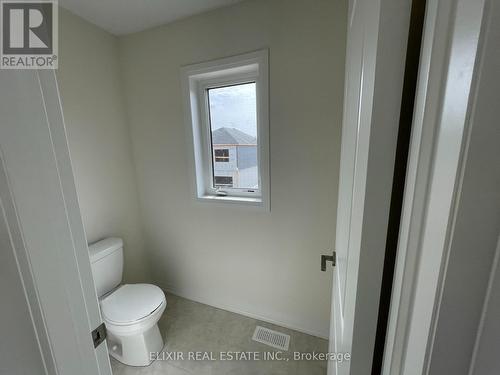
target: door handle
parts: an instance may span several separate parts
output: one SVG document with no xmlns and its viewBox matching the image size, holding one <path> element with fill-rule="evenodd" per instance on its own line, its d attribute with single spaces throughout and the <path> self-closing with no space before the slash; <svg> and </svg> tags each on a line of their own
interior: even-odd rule
<svg viewBox="0 0 500 375">
<path fill-rule="evenodd" d="M 332 255 L 321 255 L 321 271 L 326 271 L 326 262 L 331 260 L 333 268 L 335 265 L 336 267 L 336 253 L 337 252 L 333 251 Z"/>
</svg>

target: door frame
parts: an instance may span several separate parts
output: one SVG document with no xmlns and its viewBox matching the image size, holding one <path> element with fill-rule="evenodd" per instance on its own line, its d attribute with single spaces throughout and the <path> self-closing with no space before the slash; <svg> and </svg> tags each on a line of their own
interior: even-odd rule
<svg viewBox="0 0 500 375">
<path fill-rule="evenodd" d="M 0 110 L 2 114 L 2 123 L 0 127 L 0 147 L 5 173 L 3 197 L 11 197 L 12 206 L 6 217 L 10 228 L 20 227 L 15 248 L 16 257 L 23 260 L 20 264 L 20 272 L 25 288 L 30 309 L 35 312 L 32 317 L 47 374 L 98 375 L 112 375 L 106 343 L 94 348 L 91 331 L 102 323 L 98 301 L 92 276 L 85 233 L 78 202 L 67 141 L 62 110 L 55 72 L 50 70 L 2 70 L 0 74 Z"/>
<path fill-rule="evenodd" d="M 481 50 L 481 31 L 484 22 L 488 0 L 428 0 L 427 5 L 412 133 L 398 248 L 382 374 L 387 375 L 419 375 L 427 373 L 434 339 L 436 318 L 439 312 L 450 247 L 450 240 L 458 203 L 456 198 L 461 188 L 461 179 L 470 133 L 470 117 L 476 81 L 475 73 L 479 65 L 478 60 Z"/>
</svg>

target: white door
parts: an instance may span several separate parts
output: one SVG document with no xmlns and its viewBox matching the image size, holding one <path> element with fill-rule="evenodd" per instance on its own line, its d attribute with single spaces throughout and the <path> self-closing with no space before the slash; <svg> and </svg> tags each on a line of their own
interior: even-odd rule
<svg viewBox="0 0 500 375">
<path fill-rule="evenodd" d="M 359 115 L 361 80 L 362 48 L 363 28 L 359 26 L 361 14 L 355 7 L 354 2 L 350 1 L 349 7 L 348 42 L 346 53 L 346 67 L 344 109 L 341 148 L 341 158 L 337 213 L 337 222 L 335 247 L 336 257 L 336 265 L 333 271 L 333 284 L 330 329 L 330 352 L 350 354 L 352 342 L 348 342 L 347 332 L 345 332 L 345 299 L 350 231 L 353 207 L 353 193 L 358 131 Z M 329 362 L 329 374 L 349 374 L 349 366 L 339 362 Z"/>
<path fill-rule="evenodd" d="M 41 327 L 41 314 L 36 298 L 25 292 L 25 284 L 32 290 L 34 285 L 20 237 L 20 231 L 16 219 L 12 220 L 15 210 L 8 186 L 1 154 L 0 155 L 0 290 L 3 302 L 0 311 L 0 331 L 5 342 L 0 349 L 0 374 L 17 374 L 24 373 L 32 375 L 44 375 L 50 371 L 54 372 L 54 368 L 46 368 L 52 364 L 44 361 L 44 350 L 46 356 L 50 351 L 46 338 L 37 336 L 37 328 Z"/>
<path fill-rule="evenodd" d="M 349 0 L 343 125 L 335 249 L 336 253 L 336 264 L 334 268 L 330 330 L 330 352 L 351 355 L 351 361 L 329 361 L 328 371 L 329 375 L 371 374 L 385 247 L 399 119 L 411 1 L 393 0 Z"/>
<path fill-rule="evenodd" d="M 80 215 L 69 155 L 55 75 L 53 71 L 34 71 L 0 70 L 0 151 L 4 178 L 1 182 L 3 214 L 12 236 L 10 243 L 19 261 L 18 266 L 32 318 L 45 368 L 40 373 L 67 375 L 111 375 L 111 370 L 105 342 L 95 348 L 90 332 L 102 323 L 93 282 L 84 230 Z M 29 361 L 19 361 L 13 374 L 30 374 Z M 11 228 L 19 228 L 14 234 Z"/>
</svg>

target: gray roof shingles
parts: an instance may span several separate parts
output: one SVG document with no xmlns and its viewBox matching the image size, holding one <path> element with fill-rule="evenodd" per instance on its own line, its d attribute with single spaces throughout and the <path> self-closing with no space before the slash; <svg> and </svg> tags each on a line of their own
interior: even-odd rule
<svg viewBox="0 0 500 375">
<path fill-rule="evenodd" d="M 222 127 L 216 130 L 212 131 L 212 143 L 215 145 L 256 145 L 257 141 L 255 137 L 252 136 L 237 129 L 233 128 Z"/>
</svg>

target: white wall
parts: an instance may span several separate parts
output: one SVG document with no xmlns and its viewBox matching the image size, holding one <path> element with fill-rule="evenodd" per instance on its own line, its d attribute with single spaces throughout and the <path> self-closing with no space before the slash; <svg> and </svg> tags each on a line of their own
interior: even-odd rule
<svg viewBox="0 0 500 375">
<path fill-rule="evenodd" d="M 117 236 L 124 238 L 125 266 L 124 280 L 128 282 L 149 280 L 145 250 L 143 240 L 132 152 L 120 77 L 117 38 L 65 10 L 60 8 L 59 40 L 60 48 L 60 62 L 57 74 L 76 184 L 80 206 L 88 242 L 93 242 L 108 236 Z"/>
<path fill-rule="evenodd" d="M 121 59 L 144 224 L 146 244 L 152 267 L 152 278 L 157 284 L 182 296 L 224 308 L 242 312 L 321 336 L 328 336 L 331 283 L 331 274 L 319 271 L 320 254 L 331 252 L 334 241 L 344 74 L 346 23 L 346 1 L 255 0 L 220 9 L 150 30 L 120 38 Z M 183 114 L 180 75 L 180 66 L 261 49 L 270 48 L 270 109 L 271 211 L 267 212 L 244 207 L 217 205 L 195 201 L 190 185 L 192 166 L 188 164 L 188 143 Z M 225 241 L 219 240 L 222 231 Z"/>
<path fill-rule="evenodd" d="M 239 186 L 248 187 L 252 187 L 256 186 L 256 182 L 258 181 L 258 166 L 242 169 L 239 170 L 237 175 L 238 181 Z"/>
</svg>

